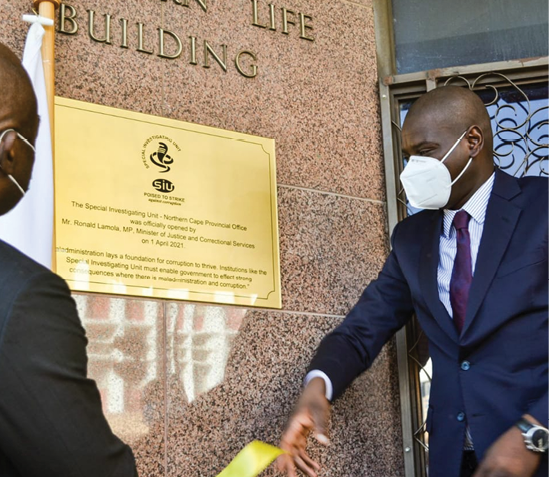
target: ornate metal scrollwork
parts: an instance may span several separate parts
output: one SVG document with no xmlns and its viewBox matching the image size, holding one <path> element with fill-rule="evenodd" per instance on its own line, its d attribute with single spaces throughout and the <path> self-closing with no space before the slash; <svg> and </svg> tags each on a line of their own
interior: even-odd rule
<svg viewBox="0 0 549 477">
<path fill-rule="evenodd" d="M 484 100 L 492 121 L 494 136 L 494 158 L 497 165 L 503 170 L 515 176 L 534 175 L 549 176 L 548 157 L 549 121 L 548 117 L 549 107 L 546 97 L 542 99 L 531 99 L 525 90 L 507 76 L 501 73 L 485 73 L 472 80 L 463 76 L 451 77 L 445 81 L 444 85 L 460 82 L 464 82 L 469 89 L 478 93 Z M 483 91 L 493 93 L 491 100 Z M 537 85 L 529 85 L 525 87 L 531 90 Z"/>
</svg>

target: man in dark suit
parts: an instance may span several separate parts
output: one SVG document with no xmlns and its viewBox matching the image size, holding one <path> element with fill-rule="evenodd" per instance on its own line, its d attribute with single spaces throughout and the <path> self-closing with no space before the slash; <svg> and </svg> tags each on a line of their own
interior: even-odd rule
<svg viewBox="0 0 549 477">
<path fill-rule="evenodd" d="M 68 287 L 62 279 L 4 242 L 0 241 L 0 474 L 4 477 L 137 477 L 132 451 L 113 434 L 102 412 L 100 396 L 94 381 L 87 378 L 86 338 Z M 38 125 L 36 99 L 29 79 L 16 56 L 0 42 L 0 208 L 0 215 L 14 207 L 28 188 L 34 160 L 34 146 Z"/>
<path fill-rule="evenodd" d="M 305 451 L 307 434 L 313 430 L 320 442 L 328 442 L 325 433 L 330 401 L 340 395 L 360 373 L 367 369 L 386 343 L 415 313 L 428 340 L 434 368 L 427 424 L 430 448 L 429 477 L 547 477 L 548 359 L 547 179 L 534 177 L 516 179 L 494 168 L 491 123 L 484 105 L 474 93 L 459 87 L 443 87 L 420 97 L 409 111 L 402 130 L 403 151 L 409 162 L 401 176 L 409 201 L 415 206 L 428 209 L 399 222 L 392 235 L 392 250 L 377 280 L 371 283 L 341 325 L 321 342 L 307 375 L 305 387 L 282 437 L 281 446 L 292 455 L 279 458 L 280 469 L 295 477 L 295 465 L 307 475 L 316 477 L 319 467 Z"/>
</svg>

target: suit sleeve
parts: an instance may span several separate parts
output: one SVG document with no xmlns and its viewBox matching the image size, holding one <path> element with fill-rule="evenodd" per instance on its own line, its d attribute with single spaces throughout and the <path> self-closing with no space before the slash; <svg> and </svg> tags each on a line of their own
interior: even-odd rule
<svg viewBox="0 0 549 477">
<path fill-rule="evenodd" d="M 333 383 L 334 399 L 341 395 L 354 379 L 369 367 L 384 345 L 413 315 L 413 307 L 410 290 L 402 271 L 394 247 L 377 279 L 366 288 L 358 302 L 349 313 L 341 325 L 323 339 L 308 369 L 323 371 Z M 397 232 L 399 227 L 397 224 L 392 237 L 393 246 L 397 241 Z"/>
<path fill-rule="evenodd" d="M 95 382 L 87 377 L 86 337 L 68 288 L 63 280 L 50 272 L 43 272 L 28 280 L 16 295 L 0 341 L 0 381 L 2 388 L 0 395 L 0 448 L 18 473 L 28 477 L 136 477 L 137 473 L 132 451 L 113 434 L 102 412 L 100 395 Z"/>
</svg>

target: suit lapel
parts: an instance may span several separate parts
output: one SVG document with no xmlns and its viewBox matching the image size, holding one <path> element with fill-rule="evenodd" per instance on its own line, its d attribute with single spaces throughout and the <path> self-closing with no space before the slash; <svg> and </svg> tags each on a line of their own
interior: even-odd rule
<svg viewBox="0 0 549 477">
<path fill-rule="evenodd" d="M 475 272 L 471 286 L 465 321 L 462 332 L 462 336 L 466 333 L 479 309 L 490 285 L 495 275 L 512 236 L 522 210 L 511 203 L 510 199 L 520 193 L 520 187 L 516 179 L 497 170 L 494 186 L 487 210 L 483 233 L 480 244 L 475 267 Z"/>
<path fill-rule="evenodd" d="M 457 341 L 458 336 L 452 320 L 446 309 L 440 300 L 438 289 L 438 283 L 437 274 L 439 259 L 440 238 L 443 216 L 443 212 L 433 214 L 429 225 L 429 229 L 426 231 L 422 245 L 420 259 L 419 277 L 422 294 L 433 316 L 440 326 L 453 340 Z"/>
</svg>

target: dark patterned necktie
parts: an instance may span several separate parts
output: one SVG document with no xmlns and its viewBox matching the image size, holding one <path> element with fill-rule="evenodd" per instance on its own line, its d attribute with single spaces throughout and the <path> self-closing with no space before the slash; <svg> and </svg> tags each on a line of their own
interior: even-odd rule
<svg viewBox="0 0 549 477">
<path fill-rule="evenodd" d="M 470 218 L 469 214 L 462 210 L 455 215 L 453 222 L 456 232 L 457 251 L 454 263 L 450 285 L 450 300 L 453 312 L 453 320 L 457 330 L 461 333 L 465 319 L 470 287 L 472 280 L 472 266 L 470 240 L 468 225 Z"/>
</svg>

